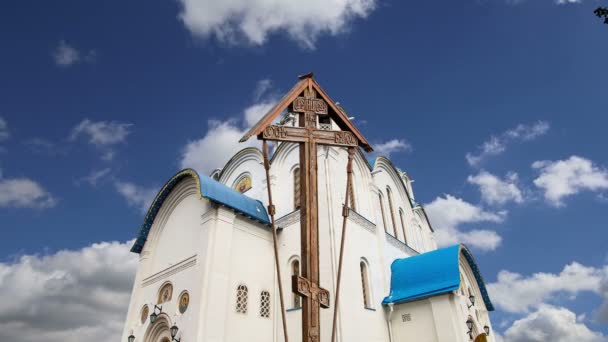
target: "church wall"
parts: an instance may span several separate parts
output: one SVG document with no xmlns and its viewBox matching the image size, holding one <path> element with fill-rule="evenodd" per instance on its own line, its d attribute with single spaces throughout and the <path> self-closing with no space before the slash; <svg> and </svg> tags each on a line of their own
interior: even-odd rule
<svg viewBox="0 0 608 342">
<path fill-rule="evenodd" d="M 150 325 L 149 316 L 141 323 L 142 309 L 146 304 L 148 308 L 148 316 L 154 311 L 154 304 L 158 304 L 159 291 L 164 284 L 170 283 L 173 288 L 170 300 L 160 304 L 163 314 L 171 324 L 176 323 L 183 332 L 194 335 L 198 325 L 201 299 L 200 287 L 201 283 L 201 275 L 204 271 L 202 260 L 204 259 L 207 236 L 201 218 L 205 212 L 212 210 L 210 203 L 199 199 L 196 184 L 191 178 L 186 178 L 175 187 L 164 203 L 156 217 L 143 250 L 140 255 L 140 261 L 134 284 L 129 311 L 123 334 L 123 341 L 133 331 L 137 341 L 143 341 L 144 336 Z M 178 309 L 178 303 L 181 293 L 187 289 L 190 300 L 187 310 L 182 315 Z"/>
<path fill-rule="evenodd" d="M 225 333 L 225 341 L 256 341 L 263 342 L 272 341 L 274 337 L 273 322 L 278 312 L 274 309 L 274 302 L 279 299 L 275 295 L 275 285 L 276 281 L 275 272 L 272 239 L 270 232 L 267 228 L 257 226 L 244 219 L 237 217 L 232 238 L 232 252 L 227 262 L 229 266 L 228 297 Z M 236 304 L 237 289 L 239 285 L 246 285 L 248 289 L 247 313 L 237 313 Z M 270 317 L 266 318 L 261 316 L 261 291 L 268 291 L 270 295 Z"/>
<path fill-rule="evenodd" d="M 453 340 L 441 340 L 438 338 L 437 329 L 430 300 L 429 298 L 411 302 L 394 305 L 394 311 L 390 316 L 390 324 L 392 329 L 394 342 L 405 342 L 409 341 L 426 342 L 437 342 L 444 341 L 457 342 Z"/>
<path fill-rule="evenodd" d="M 470 266 L 464 257 L 460 255 L 460 271 L 462 276 L 461 281 L 461 286 L 459 290 L 455 292 L 455 301 L 458 308 L 458 318 L 461 322 L 465 322 L 470 315 L 474 323 L 474 331 L 483 332 L 483 328 L 486 324 L 491 328 L 490 336 L 486 336 L 488 341 L 494 341 L 493 329 L 489 317 L 489 313 L 486 307 L 473 272 Z M 469 308 L 471 304 L 469 298 L 469 288 L 475 297 L 475 304 Z"/>
</svg>

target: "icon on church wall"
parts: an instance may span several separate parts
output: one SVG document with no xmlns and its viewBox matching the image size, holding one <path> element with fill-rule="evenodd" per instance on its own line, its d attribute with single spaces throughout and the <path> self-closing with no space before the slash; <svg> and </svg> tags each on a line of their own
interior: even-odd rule
<svg viewBox="0 0 608 342">
<path fill-rule="evenodd" d="M 252 186 L 252 181 L 250 177 L 248 176 L 244 176 L 238 181 L 234 189 L 242 193 L 243 193 L 250 189 Z"/>
<path fill-rule="evenodd" d="M 183 314 L 187 309 L 189 304 L 189 296 L 188 292 L 184 291 L 180 296 L 179 301 L 179 312 Z"/>
<path fill-rule="evenodd" d="M 149 313 L 149 309 L 147 305 L 144 305 L 141 311 L 141 322 L 143 325 L 146 321 Z"/>
<path fill-rule="evenodd" d="M 161 304 L 165 302 L 167 302 L 171 300 L 172 296 L 173 287 L 171 283 L 167 283 L 160 289 L 158 297 L 157 304 Z"/>
</svg>

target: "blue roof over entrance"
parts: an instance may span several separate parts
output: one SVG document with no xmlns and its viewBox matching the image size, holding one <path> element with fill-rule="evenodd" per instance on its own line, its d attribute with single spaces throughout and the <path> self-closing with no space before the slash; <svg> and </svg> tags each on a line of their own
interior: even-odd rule
<svg viewBox="0 0 608 342">
<path fill-rule="evenodd" d="M 401 303 L 446 293 L 459 289 L 460 285 L 460 274 L 459 259 L 461 254 L 465 257 L 475 276 L 486 307 L 488 311 L 493 311 L 494 308 L 489 298 L 485 285 L 478 268 L 469 250 L 464 245 L 460 244 L 394 261 L 391 266 L 391 286 L 390 295 L 383 299 L 383 304 Z"/>
<path fill-rule="evenodd" d="M 187 177 L 192 177 L 198 185 L 200 199 L 204 198 L 229 208 L 239 213 L 263 224 L 270 224 L 270 220 L 262 202 L 244 195 L 209 177 L 202 175 L 191 169 L 186 169 L 179 172 L 166 183 L 157 195 L 151 205 L 146 216 L 134 245 L 130 250 L 135 253 L 140 253 L 144 245 L 154 220 L 164 201 L 170 194 L 172 189 L 182 180 Z"/>
</svg>

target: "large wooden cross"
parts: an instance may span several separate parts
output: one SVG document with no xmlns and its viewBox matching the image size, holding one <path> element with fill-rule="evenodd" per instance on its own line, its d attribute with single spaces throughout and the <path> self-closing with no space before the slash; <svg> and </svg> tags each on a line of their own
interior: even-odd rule
<svg viewBox="0 0 608 342">
<path fill-rule="evenodd" d="M 285 95 L 281 101 L 252 128 L 240 141 L 244 141 L 255 134 L 259 139 L 266 140 L 299 143 L 300 151 L 300 174 L 301 186 L 300 197 L 302 275 L 292 277 L 292 290 L 303 297 L 302 306 L 302 342 L 320 342 L 320 307 L 329 308 L 329 291 L 320 287 L 319 270 L 319 242 L 317 180 L 317 145 L 343 146 L 352 148 L 359 146 L 370 152 L 371 147 L 342 111 L 325 93 L 312 77 L 312 73 L 300 77 L 300 81 Z M 286 108 L 298 115 L 299 127 L 273 125 L 272 121 Z M 342 130 L 331 130 L 317 129 L 318 115 L 329 115 Z"/>
</svg>

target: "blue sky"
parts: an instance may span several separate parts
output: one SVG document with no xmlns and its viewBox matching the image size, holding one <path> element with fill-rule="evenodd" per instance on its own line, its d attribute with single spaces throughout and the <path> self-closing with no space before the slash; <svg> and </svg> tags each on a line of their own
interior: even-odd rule
<svg viewBox="0 0 608 342">
<path fill-rule="evenodd" d="M 414 179 L 416 200 L 426 205 L 437 231 L 443 230 L 442 241 L 463 240 L 471 246 L 499 309 L 493 316 L 494 327 L 509 341 L 530 341 L 529 332 L 540 328 L 547 336 L 592 341 L 606 339 L 608 314 L 608 237 L 606 223 L 608 203 L 607 96 L 608 27 L 591 12 L 603 1 L 477 0 L 419 2 L 359 0 L 339 0 L 331 7 L 319 0 L 305 3 L 230 0 L 211 8 L 207 1 L 183 0 L 159 2 L 128 1 L 74 2 L 4 1 L 0 7 L 0 166 L 0 223 L 4 237 L 0 242 L 0 298 L 22 295 L 35 306 L 41 297 L 19 294 L 19 273 L 53 277 L 53 266 L 68 276 L 78 268 L 61 264 L 61 250 L 77 256 L 97 250 L 108 264 L 95 266 L 104 271 L 136 233 L 146 204 L 165 180 L 183 166 L 221 167 L 227 153 L 240 146 L 232 144 L 254 117 L 294 84 L 298 75 L 312 70 L 325 90 L 348 110 L 366 137 Z M 39 335 L 35 314 L 22 322 L 0 305 L 0 326 L 29 323 Z M 128 278 L 115 293 L 130 291 Z M 226 141 L 222 151 L 207 148 Z M 57 339 L 66 339 L 58 327 Z M 36 260 L 35 272 L 28 264 Z"/>
</svg>

